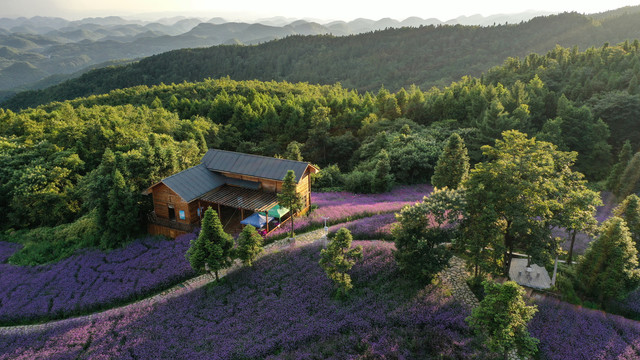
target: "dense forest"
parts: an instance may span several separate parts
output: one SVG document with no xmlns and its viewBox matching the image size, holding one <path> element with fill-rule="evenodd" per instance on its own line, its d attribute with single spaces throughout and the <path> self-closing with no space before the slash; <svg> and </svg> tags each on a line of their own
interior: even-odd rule
<svg viewBox="0 0 640 360">
<path fill-rule="evenodd" d="M 522 23 L 484 27 L 455 25 L 424 26 L 417 28 L 389 29 L 344 37 L 324 36 L 293 36 L 252 46 L 225 45 L 206 48 L 177 50 L 147 58 L 130 65 L 97 69 L 77 78 L 47 89 L 21 93 L 6 101 L 2 106 L 16 110 L 45 103 L 104 93 L 116 89 L 140 85 L 154 85 L 196 81 L 227 76 L 237 80 L 250 80 L 304 82 L 323 84 L 341 83 L 344 87 L 361 91 L 376 91 L 382 84 L 393 92 L 413 84 L 425 89 L 435 86 L 445 86 L 465 75 L 477 76 L 492 67 L 498 65 L 506 58 L 550 51 L 556 44 L 583 49 L 593 46 L 598 47 L 607 42 L 614 44 L 637 37 L 640 30 L 639 12 L 634 8 L 621 13 L 617 12 L 595 18 L 575 13 L 568 13 L 536 18 Z"/>
<path fill-rule="evenodd" d="M 638 191 L 637 162 L 630 160 L 640 141 L 635 122 L 640 116 L 640 65 L 638 40 L 614 46 L 608 45 L 583 51 L 558 47 L 544 56 L 532 54 L 521 60 L 512 58 L 478 78 L 466 77 L 442 89 L 434 88 L 425 92 L 414 86 L 393 93 L 384 88 L 362 94 L 337 84 L 320 86 L 305 83 L 237 81 L 226 78 L 195 83 L 134 87 L 65 102 L 56 102 L 19 112 L 0 109 L 0 208 L 6 216 L 1 228 L 9 235 L 18 230 L 36 229 L 24 236 L 53 238 L 61 242 L 85 241 L 109 247 L 134 235 L 148 212 L 149 200 L 140 193 L 159 179 L 198 163 L 207 147 L 311 161 L 324 169 L 315 180 L 315 189 L 345 189 L 357 192 L 382 192 L 394 184 L 429 183 L 447 138 L 457 132 L 467 146 L 472 164 L 485 159 L 480 146 L 493 144 L 504 130 L 515 129 L 557 145 L 560 150 L 579 153 L 574 167 L 601 188 L 615 182 L 605 182 L 615 162 L 617 178 L 627 176 L 625 192 Z M 627 154 L 618 160 L 618 153 L 628 139 Z"/>
</svg>

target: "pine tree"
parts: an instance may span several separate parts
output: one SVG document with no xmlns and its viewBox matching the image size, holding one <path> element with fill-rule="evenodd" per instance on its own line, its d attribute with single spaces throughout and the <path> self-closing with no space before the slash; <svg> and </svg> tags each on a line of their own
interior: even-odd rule
<svg viewBox="0 0 640 360">
<path fill-rule="evenodd" d="M 621 177 L 626 167 L 633 156 L 631 144 L 629 140 L 626 140 L 623 145 L 619 153 L 618 158 L 618 162 L 613 166 L 611 171 L 607 180 L 607 188 L 616 194 L 619 190 Z"/>
<path fill-rule="evenodd" d="M 390 174 L 390 165 L 389 156 L 386 150 L 380 150 L 379 159 L 375 168 L 375 172 L 372 181 L 371 185 L 373 193 L 380 193 L 389 191 L 393 185 L 393 175 Z"/>
<path fill-rule="evenodd" d="M 637 191 L 639 186 L 640 178 L 640 152 L 637 152 L 632 158 L 629 162 L 621 175 L 618 190 L 616 194 L 619 198 L 623 198 Z"/>
<path fill-rule="evenodd" d="M 537 310 L 536 306 L 527 306 L 523 298 L 525 293 L 524 289 L 513 281 L 508 281 L 501 284 L 488 281 L 484 281 L 485 295 L 480 305 L 472 310 L 472 315 L 466 319 L 469 324 L 475 331 L 477 335 L 481 336 L 490 351 L 501 354 L 506 358 L 509 353 L 515 351 L 523 358 L 528 358 L 536 353 L 539 340 L 530 336 L 527 325 Z"/>
<path fill-rule="evenodd" d="M 257 257 L 262 250 L 262 244 L 263 240 L 261 235 L 257 232 L 256 228 L 251 225 L 246 225 L 238 237 L 238 250 L 237 248 L 238 257 L 243 263 L 244 265 L 251 266 L 253 262 Z"/>
<path fill-rule="evenodd" d="M 623 202 L 613 211 L 613 215 L 623 218 L 628 227 L 632 239 L 636 247 L 640 252 L 640 197 L 634 194 L 631 194 L 625 198 Z"/>
<path fill-rule="evenodd" d="M 291 141 L 287 146 L 286 152 L 285 153 L 283 157 L 286 159 L 298 161 L 303 161 L 303 159 L 300 148 L 302 144 L 296 141 Z"/>
<path fill-rule="evenodd" d="M 583 257 L 579 261 L 576 272 L 579 283 L 586 295 L 590 298 L 596 300 L 603 306 L 608 300 L 616 299 L 620 300 L 638 285 L 640 278 L 640 270 L 637 269 L 638 265 L 637 251 L 633 242 L 626 224 L 622 218 L 614 216 L 606 221 L 602 226 L 600 235 L 590 246 Z"/>
<path fill-rule="evenodd" d="M 291 220 L 291 229 L 290 236 L 295 237 L 294 228 L 294 217 L 303 207 L 304 200 L 297 191 L 297 184 L 295 178 L 295 174 L 293 170 L 289 170 L 283 180 L 282 189 L 281 193 L 277 195 L 279 205 L 289 209 Z"/>
<path fill-rule="evenodd" d="M 215 273 L 216 281 L 220 280 L 218 271 L 232 265 L 231 253 L 233 246 L 233 241 L 232 237 L 224 232 L 223 228 L 218 215 L 210 206 L 205 212 L 202 221 L 200 234 L 197 238 L 191 241 L 191 245 L 186 254 L 186 257 L 195 271 L 203 272 L 207 269 Z"/>
<path fill-rule="evenodd" d="M 334 283 L 338 287 L 338 291 L 341 296 L 345 296 L 352 287 L 350 276 L 347 273 L 357 261 L 362 259 L 362 246 L 351 249 L 351 244 L 353 239 L 349 230 L 345 228 L 341 228 L 329 243 L 326 249 L 321 250 L 319 263 L 327 275 Z"/>
<path fill-rule="evenodd" d="M 108 193 L 107 200 L 108 208 L 102 231 L 103 233 L 101 241 L 102 247 L 108 249 L 117 247 L 126 241 L 135 233 L 138 223 L 138 207 L 134 195 L 127 186 L 123 177 L 119 170 L 115 168 L 112 178 L 112 187 Z"/>
<path fill-rule="evenodd" d="M 457 133 L 453 133 L 450 137 L 444 149 L 437 162 L 434 173 L 431 180 L 434 186 L 440 188 L 447 187 L 451 189 L 457 188 L 463 180 L 467 177 L 469 169 L 469 158 L 467 150 L 463 140 Z"/>
</svg>

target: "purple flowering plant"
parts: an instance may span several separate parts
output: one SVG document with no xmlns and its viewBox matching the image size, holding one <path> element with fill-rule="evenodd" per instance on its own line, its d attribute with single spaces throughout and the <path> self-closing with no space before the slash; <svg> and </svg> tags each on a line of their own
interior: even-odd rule
<svg viewBox="0 0 640 360">
<path fill-rule="evenodd" d="M 176 240 L 161 240 L 150 238 L 137 240 L 126 246 L 106 253 L 99 250 L 86 250 L 56 263 L 38 266 L 17 266 L 0 262 L 0 324 L 12 324 L 59 318 L 112 306 L 140 298 L 167 287 L 194 275 L 184 255 L 194 234 L 179 236 Z M 16 244 L 0 242 L 0 260 L 5 260 L 20 247 Z"/>
</svg>

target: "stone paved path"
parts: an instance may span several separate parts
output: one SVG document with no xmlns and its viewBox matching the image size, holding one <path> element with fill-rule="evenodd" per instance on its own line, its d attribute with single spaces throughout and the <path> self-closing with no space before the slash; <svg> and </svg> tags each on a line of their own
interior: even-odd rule
<svg viewBox="0 0 640 360">
<path fill-rule="evenodd" d="M 0 327 L 0 335 L 5 335 L 37 332 L 67 324 L 84 322 L 99 318 L 115 315 L 124 310 L 150 306 L 157 303 L 182 295 L 200 288 L 215 280 L 214 276 L 210 274 L 205 274 L 184 281 L 158 294 L 127 305 L 87 315 L 58 320 L 53 321 L 41 324 Z M 297 236 L 294 241 L 287 239 L 280 240 L 265 246 L 263 251 L 260 256 L 263 256 L 271 252 L 290 247 L 312 243 L 316 241 L 322 241 L 325 232 L 321 229 Z M 232 267 L 219 271 L 219 277 L 223 277 L 243 267 L 240 261 L 236 260 Z"/>
<path fill-rule="evenodd" d="M 453 255 L 449 263 L 449 267 L 441 272 L 440 277 L 444 284 L 446 284 L 451 290 L 454 297 L 471 308 L 475 308 L 479 303 L 476 297 L 471 290 L 466 282 L 468 275 L 465 265 L 465 261 Z"/>
</svg>

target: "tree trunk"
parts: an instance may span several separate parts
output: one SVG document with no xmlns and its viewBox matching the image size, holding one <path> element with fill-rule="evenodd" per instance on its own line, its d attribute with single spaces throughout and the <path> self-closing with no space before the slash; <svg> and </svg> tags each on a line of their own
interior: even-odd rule
<svg viewBox="0 0 640 360">
<path fill-rule="evenodd" d="M 572 259 L 573 249 L 575 241 L 577 230 L 573 230 L 571 238 L 570 248 L 568 254 L 568 258 L 567 262 L 570 266 L 572 263 Z"/>
<path fill-rule="evenodd" d="M 291 236 L 293 239 L 294 235 L 294 214 L 292 210 L 290 210 L 291 212 Z"/>
<path fill-rule="evenodd" d="M 217 268 L 215 271 L 216 282 L 220 281 L 219 280 L 219 276 Z"/>
<path fill-rule="evenodd" d="M 513 253 L 514 240 L 511 235 L 507 232 L 505 235 L 505 243 L 504 264 L 503 275 L 507 277 L 508 277 L 510 268 L 511 260 Z"/>
</svg>

